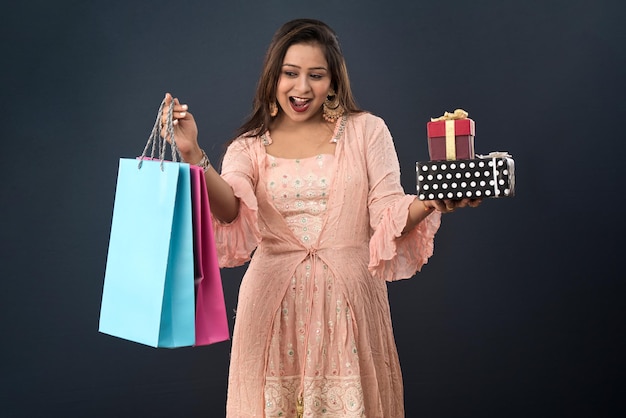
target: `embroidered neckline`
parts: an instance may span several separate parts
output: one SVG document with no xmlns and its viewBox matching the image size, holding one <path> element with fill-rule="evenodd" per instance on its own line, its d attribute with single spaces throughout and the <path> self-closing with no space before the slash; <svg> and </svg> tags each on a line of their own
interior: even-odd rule
<svg viewBox="0 0 626 418">
<path fill-rule="evenodd" d="M 291 158 L 279 157 L 266 153 L 266 154 L 271 161 L 277 161 L 294 162 L 299 165 L 302 162 L 307 162 L 310 160 L 319 160 L 325 158 L 330 160 L 331 163 L 335 156 L 335 154 L 325 153 L 321 153 L 307 157 L 299 158 Z"/>
<path fill-rule="evenodd" d="M 341 138 L 344 132 L 347 121 L 348 115 L 343 115 L 336 124 L 334 132 L 332 137 L 329 142 L 336 144 Z M 271 136 L 268 129 L 268 131 L 261 135 L 260 139 L 263 145 L 266 146 L 270 145 L 272 143 Z"/>
</svg>

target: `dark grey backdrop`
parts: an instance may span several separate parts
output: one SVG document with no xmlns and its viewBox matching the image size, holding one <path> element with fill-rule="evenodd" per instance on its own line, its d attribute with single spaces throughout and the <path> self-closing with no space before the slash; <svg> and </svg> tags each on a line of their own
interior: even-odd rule
<svg viewBox="0 0 626 418">
<path fill-rule="evenodd" d="M 625 96 L 624 8 L 619 0 L 480 1 L 371 1 L 359 0 L 303 2 L 99 1 L 3 2 L 1 32 L 2 131 L 2 261 L 0 267 L 0 415 L 37 417 L 223 416 L 230 344 L 160 351 L 97 333 L 97 326 L 118 160 L 141 152 L 164 91 L 170 91 L 190 104 L 200 126 L 200 141 L 214 161 L 222 154 L 222 146 L 248 113 L 264 51 L 276 27 L 294 17 L 318 17 L 333 26 L 340 36 L 359 104 L 386 120 L 394 136 L 401 161 L 404 189 L 414 191 L 414 161 L 427 159 L 425 125 L 429 118 L 461 106 L 477 121 L 476 151 L 511 151 L 517 163 L 517 197 L 486 201 L 481 208 L 446 215 L 436 241 L 435 255 L 416 278 L 389 285 L 396 337 L 404 373 L 407 417 L 495 417 L 610 416 L 623 408 L 624 339 L 623 222 L 622 214 Z M 233 313 L 243 268 L 222 271 L 229 313 Z"/>
</svg>

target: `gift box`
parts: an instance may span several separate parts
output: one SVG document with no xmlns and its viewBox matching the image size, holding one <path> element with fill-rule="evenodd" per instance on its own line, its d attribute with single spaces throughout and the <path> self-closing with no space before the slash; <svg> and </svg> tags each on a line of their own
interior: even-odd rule
<svg viewBox="0 0 626 418">
<path fill-rule="evenodd" d="M 471 159 L 475 159 L 474 147 L 475 125 L 474 120 L 467 118 L 462 119 L 442 120 L 435 120 L 427 123 L 428 147 L 431 161 Z"/>
<path fill-rule="evenodd" d="M 416 163 L 417 186 L 417 192 L 419 200 L 433 200 L 448 199 L 459 200 L 465 198 L 490 198 L 513 197 L 515 189 L 514 160 L 508 153 L 495 152 L 485 156 L 477 156 L 480 158 L 451 161 L 432 161 Z"/>
</svg>

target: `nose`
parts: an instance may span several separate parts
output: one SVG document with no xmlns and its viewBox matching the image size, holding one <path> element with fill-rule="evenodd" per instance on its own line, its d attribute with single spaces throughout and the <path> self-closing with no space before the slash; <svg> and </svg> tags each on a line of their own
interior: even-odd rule
<svg viewBox="0 0 626 418">
<path fill-rule="evenodd" d="M 296 81 L 296 86 L 295 84 L 296 90 L 300 93 L 305 93 L 309 92 L 310 88 L 309 80 L 307 74 L 300 74 Z"/>
</svg>

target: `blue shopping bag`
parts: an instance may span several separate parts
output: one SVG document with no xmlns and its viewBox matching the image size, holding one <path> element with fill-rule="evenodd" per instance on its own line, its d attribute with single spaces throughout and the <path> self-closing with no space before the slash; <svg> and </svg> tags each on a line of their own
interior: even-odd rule
<svg viewBox="0 0 626 418">
<path fill-rule="evenodd" d="M 195 345 L 195 309 L 193 240 L 190 173 L 189 164 L 159 160 L 144 160 L 145 151 L 140 159 L 120 159 L 103 290 L 99 328 L 100 332 L 139 343 L 155 347 L 178 347 Z"/>
</svg>

